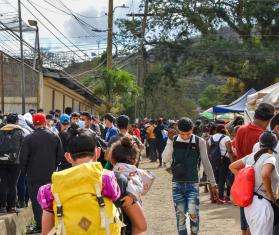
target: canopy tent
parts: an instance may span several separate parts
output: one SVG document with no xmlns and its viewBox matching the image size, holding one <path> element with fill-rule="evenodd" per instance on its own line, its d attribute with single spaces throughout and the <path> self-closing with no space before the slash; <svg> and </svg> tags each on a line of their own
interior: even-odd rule
<svg viewBox="0 0 279 235">
<path fill-rule="evenodd" d="M 268 87 L 253 94 L 248 96 L 246 107 L 247 105 L 247 110 L 255 110 L 259 103 L 263 102 L 272 103 L 275 107 L 279 108 L 279 82 L 277 83 L 272 85 Z"/>
<path fill-rule="evenodd" d="M 254 114 L 254 112 L 257 106 L 262 102 L 273 104 L 278 111 L 279 109 L 279 82 L 275 84 L 274 84 L 247 97 L 246 110 L 246 115 L 247 115 L 245 119 L 251 121 Z"/>
<path fill-rule="evenodd" d="M 209 108 L 209 109 L 201 113 L 200 112 L 200 116 L 209 120 L 214 120 L 215 118 L 219 120 L 229 121 L 233 119 L 234 118 L 233 114 L 230 114 L 228 113 L 220 115 L 214 116 L 213 109 L 214 108 Z"/>
<path fill-rule="evenodd" d="M 237 113 L 244 112 L 246 107 L 247 99 L 248 96 L 253 94 L 256 93 L 256 90 L 252 88 L 253 89 L 248 90 L 246 93 L 230 104 L 228 105 L 222 105 L 214 106 L 213 109 L 213 113 L 219 114 L 222 113 Z"/>
</svg>

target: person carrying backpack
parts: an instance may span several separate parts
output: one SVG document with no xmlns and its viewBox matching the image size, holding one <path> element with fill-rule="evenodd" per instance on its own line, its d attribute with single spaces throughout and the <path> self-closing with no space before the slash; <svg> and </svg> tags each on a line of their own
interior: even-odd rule
<svg viewBox="0 0 279 235">
<path fill-rule="evenodd" d="M 120 235 L 121 226 L 122 226 L 117 209 L 113 203 L 120 198 L 120 189 L 117 183 L 114 173 L 103 169 L 102 165 L 97 160 L 100 154 L 100 149 L 96 147 L 96 139 L 94 134 L 88 130 L 78 128 L 78 125 L 72 124 L 68 130 L 71 134 L 69 141 L 68 150 L 65 156 L 68 161 L 73 167 L 62 171 L 53 173 L 52 178 L 52 184 L 48 184 L 40 187 L 37 198 L 43 210 L 42 221 L 42 235 L 53 234 L 67 235 L 76 234 L 97 234 L 101 235 L 110 234 Z"/>
<path fill-rule="evenodd" d="M 111 162 L 113 166 L 113 170 L 116 176 L 119 185 L 121 189 L 121 198 L 125 198 L 126 200 L 118 206 L 122 209 L 124 220 L 126 227 L 123 228 L 122 233 L 124 235 L 132 235 L 143 234 L 147 229 L 147 225 L 146 220 L 142 206 L 141 200 L 141 196 L 145 194 L 150 188 L 155 178 L 150 174 L 146 171 L 138 169 L 135 165 L 137 161 L 138 155 L 138 150 L 135 144 L 133 144 L 130 138 L 126 136 L 121 138 L 116 142 L 112 145 L 111 154 Z"/>
<path fill-rule="evenodd" d="M 163 161 L 166 165 L 171 162 L 171 168 L 173 176 L 172 183 L 173 181 L 173 200 L 176 213 L 177 227 L 179 234 L 187 234 L 186 219 L 188 213 L 190 220 L 191 234 L 198 234 L 199 230 L 199 178 L 198 169 L 200 159 L 202 163 L 206 174 L 212 187 L 212 190 L 214 197 L 218 198 L 217 186 L 215 180 L 212 168 L 207 153 L 207 146 L 205 140 L 193 134 L 193 122 L 188 118 L 183 118 L 179 120 L 178 125 L 179 134 L 172 139 L 174 140 L 168 139 L 166 148 L 163 153 Z"/>
<path fill-rule="evenodd" d="M 18 124 L 18 114 L 9 114 L 6 120 L 8 124 L 0 129 L 0 213 L 17 213 L 16 205 L 17 187 L 17 183 L 20 173 L 20 167 L 19 154 L 22 144 L 24 136 L 24 132 L 22 128 Z"/>
<path fill-rule="evenodd" d="M 216 133 L 208 140 L 209 150 L 209 158 L 213 169 L 214 175 L 218 185 L 219 193 L 219 203 L 228 203 L 230 196 L 230 188 L 231 184 L 229 181 L 229 166 L 232 160 L 233 156 L 231 146 L 230 137 L 226 133 L 225 126 L 221 124 L 216 127 Z M 224 195 L 225 183 L 227 187 L 227 196 L 225 199 Z M 214 204 L 216 202 L 211 195 L 211 200 Z"/>
<path fill-rule="evenodd" d="M 21 166 L 22 174 L 27 176 L 27 182 L 29 194 L 31 200 L 33 213 L 34 214 L 35 224 L 31 224 L 28 228 L 26 234 L 35 234 L 41 232 L 41 219 L 42 211 L 40 206 L 37 201 L 37 194 L 39 187 L 47 183 L 51 182 L 51 176 L 53 172 L 55 172 L 63 157 L 63 147 L 59 136 L 55 134 L 46 127 L 46 117 L 43 113 L 38 113 L 33 116 L 33 123 L 35 127 L 35 131 L 29 135 L 25 137 L 22 146 L 20 153 L 20 162 Z"/>
<path fill-rule="evenodd" d="M 236 177 L 234 184 L 237 183 L 238 178 L 237 175 L 241 173 L 241 169 L 254 167 L 254 174 L 251 176 L 246 176 L 240 181 L 246 184 L 250 182 L 254 182 L 254 190 L 248 195 L 245 190 L 240 191 L 237 195 L 250 199 L 251 203 L 244 208 L 244 213 L 252 235 L 273 235 L 273 226 L 274 216 L 273 205 L 275 201 L 275 195 L 277 187 L 279 183 L 279 176 L 278 161 L 277 156 L 273 154 L 278 142 L 276 135 L 271 132 L 264 132 L 260 137 L 260 150 L 245 157 L 231 164 L 230 169 Z M 237 192 L 237 188 L 241 189 L 241 185 L 235 189 L 233 184 L 232 195 L 235 197 L 234 190 Z M 234 198 L 237 202 L 243 198 Z M 247 189 L 249 185 L 244 187 Z"/>
<path fill-rule="evenodd" d="M 119 130 L 119 134 L 112 137 L 109 143 L 108 144 L 108 161 L 110 161 L 109 153 L 112 146 L 112 145 L 123 137 L 128 137 L 132 142 L 134 144 L 138 147 L 139 151 L 143 150 L 144 148 L 144 146 L 141 141 L 138 137 L 129 133 L 128 128 L 130 119 L 129 118 L 127 115 L 121 115 L 116 119 L 116 123 Z M 137 168 L 139 166 L 140 158 L 140 156 L 139 155 L 138 161 L 136 164 Z M 104 167 L 107 169 L 112 169 L 112 165 L 110 163 L 110 168 L 108 168 Z M 138 154 L 140 155 L 140 153 Z"/>
</svg>

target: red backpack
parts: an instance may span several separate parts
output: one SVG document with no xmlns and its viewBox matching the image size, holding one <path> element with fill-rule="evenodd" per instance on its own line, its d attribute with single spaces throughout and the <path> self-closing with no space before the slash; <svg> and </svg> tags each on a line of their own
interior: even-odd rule
<svg viewBox="0 0 279 235">
<path fill-rule="evenodd" d="M 254 166 L 259 158 L 260 158 L 262 154 L 256 154 L 255 156 L 254 154 L 255 161 L 253 165 L 244 167 L 244 168 L 240 170 L 236 176 L 233 184 L 231 188 L 231 194 L 232 200 L 237 206 L 242 207 L 246 207 L 252 204 L 253 200 L 255 183 L 255 171 Z"/>
<path fill-rule="evenodd" d="M 232 200 L 237 206 L 242 207 L 246 207 L 250 205 L 253 201 L 254 188 L 255 184 L 255 170 L 253 166 L 247 166 L 239 171 L 239 172 L 236 176 L 233 184 L 231 188 L 231 194 Z"/>
</svg>

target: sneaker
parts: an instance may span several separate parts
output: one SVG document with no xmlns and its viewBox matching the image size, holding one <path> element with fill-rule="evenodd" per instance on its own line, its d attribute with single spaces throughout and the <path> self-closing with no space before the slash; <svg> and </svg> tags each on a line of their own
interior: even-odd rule
<svg viewBox="0 0 279 235">
<path fill-rule="evenodd" d="M 37 225 L 31 224 L 31 225 L 27 227 L 26 234 L 35 234 L 39 233 L 40 235 L 41 231 L 41 227 L 40 229 Z"/>
</svg>

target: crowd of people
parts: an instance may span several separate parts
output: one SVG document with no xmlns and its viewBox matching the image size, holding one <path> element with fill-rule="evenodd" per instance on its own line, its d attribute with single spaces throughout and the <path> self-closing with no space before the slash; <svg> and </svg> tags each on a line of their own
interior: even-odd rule
<svg viewBox="0 0 279 235">
<path fill-rule="evenodd" d="M 125 115 L 115 117 L 109 113 L 104 116 L 102 120 L 88 112 L 72 112 L 71 108 L 66 108 L 63 113 L 59 109 L 45 114 L 43 109 L 29 111 L 24 116 L 12 113 L 3 118 L 0 131 L 0 189 L 0 214 L 9 213 L 19 213 L 21 208 L 27 207 L 30 199 L 35 221 L 27 227 L 27 234 L 41 233 L 46 234 L 143 234 L 147 229 L 147 223 L 143 210 L 142 197 L 150 190 L 155 177 L 151 172 L 139 168 L 143 152 L 151 162 L 158 162 L 158 168 L 163 167 L 172 175 L 172 189 L 173 201 L 176 214 L 178 235 L 187 235 L 187 216 L 190 221 L 191 234 L 198 234 L 200 221 L 199 210 L 199 187 L 204 186 L 205 192 L 210 192 L 211 203 L 224 204 L 233 203 L 230 195 L 235 176 L 242 169 L 249 165 L 255 165 L 255 191 L 253 203 L 247 207 L 240 208 L 241 230 L 244 235 L 278 234 L 278 207 L 276 203 L 276 191 L 279 181 L 279 167 L 278 160 L 279 114 L 275 115 L 275 109 L 271 104 L 261 103 L 256 110 L 253 122 L 245 124 L 241 115 L 231 122 L 211 122 L 198 120 L 194 123 L 188 118 L 172 121 L 161 118 L 154 120 L 146 118 L 138 123 L 131 125 L 129 117 Z"/>
<path fill-rule="evenodd" d="M 105 207 L 105 214 L 109 214 L 111 218 L 109 218 L 97 226 L 98 221 L 93 221 L 91 217 L 86 217 L 86 212 L 77 222 L 81 230 L 88 230 L 88 234 L 106 234 L 98 231 L 105 231 L 109 234 L 134 234 L 140 234 L 146 230 L 146 220 L 142 208 L 141 197 L 148 192 L 155 178 L 153 174 L 147 171 L 138 169 L 141 151 L 145 147 L 142 143 L 140 129 L 135 125 L 130 125 L 129 116 L 123 115 L 116 118 L 111 114 L 106 114 L 101 122 L 98 117 L 94 116 L 87 112 L 72 112 L 71 108 L 66 108 L 64 113 L 58 110 L 52 111 L 45 115 L 43 109 L 31 110 L 23 116 L 13 113 L 3 117 L 0 132 L 0 214 L 11 213 L 19 213 L 21 208 L 27 207 L 30 200 L 31 202 L 35 222 L 28 226 L 26 233 L 31 234 L 39 233 L 46 234 L 59 228 L 55 224 L 60 218 L 58 212 L 59 204 L 62 202 L 65 228 L 71 231 L 71 224 L 66 223 L 68 217 L 75 217 L 74 210 L 68 211 L 67 205 L 68 201 L 63 197 L 66 188 L 62 188 L 61 182 L 57 187 L 57 177 L 67 183 L 66 190 L 71 185 L 76 188 L 71 196 L 75 201 L 90 200 L 96 203 L 96 199 L 86 198 L 85 194 L 96 195 L 99 206 L 94 209 L 94 217 L 103 220 L 103 207 Z M 86 188 L 86 181 L 92 180 L 90 188 Z M 73 184 L 72 173 L 79 184 Z M 80 233 L 73 227 L 73 231 Z M 86 162 L 88 166 L 83 168 Z M 91 173 L 92 177 L 87 178 Z M 82 199 L 78 198 L 82 195 Z"/>
</svg>

